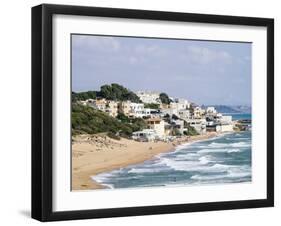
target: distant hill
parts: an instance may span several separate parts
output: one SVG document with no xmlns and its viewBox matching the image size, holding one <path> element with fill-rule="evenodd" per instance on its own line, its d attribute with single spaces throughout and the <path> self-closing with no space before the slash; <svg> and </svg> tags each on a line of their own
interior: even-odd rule
<svg viewBox="0 0 281 226">
<path fill-rule="evenodd" d="M 236 113 L 245 113 L 243 114 L 251 113 L 251 107 L 244 105 L 237 105 L 233 106 L 223 105 L 209 105 L 215 107 L 218 112 L 223 113 L 235 114 Z M 209 107 L 207 106 L 203 106 L 203 108 Z"/>
</svg>

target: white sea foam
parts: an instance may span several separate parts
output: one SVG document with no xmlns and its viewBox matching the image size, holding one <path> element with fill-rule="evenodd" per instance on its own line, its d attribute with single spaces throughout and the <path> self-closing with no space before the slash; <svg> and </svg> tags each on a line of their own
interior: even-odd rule
<svg viewBox="0 0 281 226">
<path fill-rule="evenodd" d="M 246 147 L 250 147 L 251 145 L 251 143 L 245 142 L 228 143 L 222 143 L 212 142 L 212 143 L 208 145 L 208 147 L 213 148 L 219 148 L 234 147 L 242 147 L 240 148 Z"/>
<path fill-rule="evenodd" d="M 230 153 L 242 152 L 244 150 L 240 149 L 228 149 L 227 152 Z"/>
<path fill-rule="evenodd" d="M 242 166 L 234 165 L 230 166 L 218 164 L 216 164 L 211 168 L 215 168 L 223 170 L 224 174 L 214 175 L 203 175 L 197 174 L 192 176 L 191 179 L 198 180 L 211 180 L 229 178 L 240 178 L 247 177 L 251 176 L 251 169 L 247 166 Z M 211 172 L 213 171 L 208 171 Z"/>
<path fill-rule="evenodd" d="M 197 152 L 202 154 L 205 153 L 229 153 L 240 152 L 244 151 L 242 149 L 236 149 L 232 148 L 228 149 L 203 149 Z"/>
<path fill-rule="evenodd" d="M 200 163 L 204 165 L 205 164 L 207 164 L 211 162 L 211 160 L 209 156 L 203 156 L 199 158 Z"/>
<path fill-rule="evenodd" d="M 228 165 L 218 164 L 210 165 L 212 166 L 206 164 L 210 163 L 210 160 L 207 158 L 209 157 L 202 156 L 201 158 L 196 161 L 177 161 L 172 159 L 164 158 L 161 159 L 161 163 L 164 164 L 174 170 L 179 171 L 194 172 L 192 171 L 211 172 L 224 172 L 228 169 L 232 167 L 233 166 Z"/>
<path fill-rule="evenodd" d="M 128 171 L 128 173 L 154 173 L 163 171 L 166 169 L 160 168 L 162 167 L 156 168 L 152 168 L 152 167 L 150 168 L 133 168 Z"/>
<path fill-rule="evenodd" d="M 249 138 L 243 137 L 237 137 L 239 138 L 235 138 L 235 140 L 249 140 Z M 233 138 L 227 137 L 226 140 L 231 140 L 232 142 Z"/>
<path fill-rule="evenodd" d="M 114 187 L 114 185 L 110 183 L 107 183 L 107 182 L 112 175 L 112 173 L 102 173 L 91 177 L 92 179 L 93 180 L 111 189 L 115 188 Z"/>
<path fill-rule="evenodd" d="M 246 142 L 239 142 L 231 144 L 232 147 L 249 147 L 252 145 L 250 143 Z"/>
<path fill-rule="evenodd" d="M 190 153 L 186 152 L 188 153 L 178 154 L 175 158 L 175 160 L 181 160 L 179 161 L 189 160 L 187 161 L 192 160 L 197 160 L 200 156 L 200 154 L 196 153 Z"/>
</svg>

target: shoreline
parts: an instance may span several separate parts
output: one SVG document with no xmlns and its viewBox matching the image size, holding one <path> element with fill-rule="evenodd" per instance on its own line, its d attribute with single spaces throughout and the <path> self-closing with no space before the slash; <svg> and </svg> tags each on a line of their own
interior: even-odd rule
<svg viewBox="0 0 281 226">
<path fill-rule="evenodd" d="M 102 173 L 104 173 L 129 166 L 142 163 L 155 157 L 160 154 L 175 151 L 178 145 L 189 144 L 214 138 L 222 134 L 220 133 L 214 132 L 210 132 L 203 135 L 198 135 L 190 137 L 177 138 L 174 142 L 164 142 L 160 141 L 154 142 L 140 142 L 122 138 L 119 140 L 115 140 L 103 135 L 81 135 L 73 137 L 72 148 L 72 190 L 75 191 L 81 190 L 102 189 L 108 188 L 108 187 L 95 181 L 92 177 Z"/>
</svg>

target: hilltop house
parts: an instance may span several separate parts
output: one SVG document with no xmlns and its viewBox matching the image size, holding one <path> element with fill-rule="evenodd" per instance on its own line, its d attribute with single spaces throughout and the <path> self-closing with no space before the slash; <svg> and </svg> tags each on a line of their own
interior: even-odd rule
<svg viewBox="0 0 281 226">
<path fill-rule="evenodd" d="M 140 91 L 136 92 L 136 94 L 140 99 L 143 103 L 149 103 L 160 104 L 161 102 L 159 98 L 160 93 L 156 92 L 148 91 Z"/>
<path fill-rule="evenodd" d="M 181 98 L 176 98 L 175 97 L 174 102 L 177 103 L 177 107 L 179 110 L 184 109 L 189 109 L 190 107 L 190 102 L 189 104 L 188 100 Z"/>
<path fill-rule="evenodd" d="M 216 107 L 207 107 L 206 112 L 207 115 L 216 115 L 217 113 L 216 109 L 214 108 Z"/>
</svg>

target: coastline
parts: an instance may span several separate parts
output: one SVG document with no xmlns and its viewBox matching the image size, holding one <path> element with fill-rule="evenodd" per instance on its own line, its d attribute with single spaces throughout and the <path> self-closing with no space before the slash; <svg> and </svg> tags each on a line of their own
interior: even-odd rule
<svg viewBox="0 0 281 226">
<path fill-rule="evenodd" d="M 80 135 L 72 138 L 72 191 L 80 190 L 103 189 L 107 187 L 93 180 L 91 177 L 99 174 L 126 167 L 130 165 L 138 164 L 151 159 L 160 154 L 176 150 L 177 146 L 184 144 L 211 139 L 219 135 L 221 133 L 214 132 L 210 132 L 203 135 L 199 135 L 188 137 L 178 138 L 172 142 L 164 142 L 160 141 L 156 142 L 140 142 L 122 138 L 119 140 L 112 139 L 102 134 L 96 135 Z"/>
</svg>

